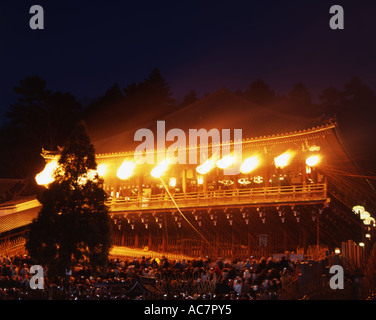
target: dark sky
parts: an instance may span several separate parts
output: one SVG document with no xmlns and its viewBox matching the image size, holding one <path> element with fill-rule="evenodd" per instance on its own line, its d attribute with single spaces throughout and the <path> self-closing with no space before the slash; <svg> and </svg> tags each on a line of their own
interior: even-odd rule
<svg viewBox="0 0 376 320">
<path fill-rule="evenodd" d="M 3 0 L 0 6 L 1 62 L 1 77 L 0 110 L 2 114 L 16 98 L 11 88 L 28 75 L 38 75 L 46 79 L 48 87 L 53 90 L 70 91 L 80 99 L 96 97 L 117 81 L 122 87 L 133 81 L 142 81 L 154 67 L 159 68 L 171 87 L 178 100 L 192 88 L 200 95 L 214 91 L 224 85 L 232 90 L 245 89 L 257 76 L 266 81 L 279 93 L 287 93 L 297 81 L 305 83 L 316 97 L 318 92 L 330 85 L 341 88 L 354 74 L 376 90 L 376 54 L 376 1 L 316 1 L 312 0 L 298 1 L 143 1 L 43 1 Z M 329 8 L 336 3 L 344 7 L 345 30 L 331 30 L 329 26 Z M 29 10 L 33 4 L 43 5 L 45 13 L 45 30 L 32 30 L 29 26 L 30 15 Z"/>
</svg>

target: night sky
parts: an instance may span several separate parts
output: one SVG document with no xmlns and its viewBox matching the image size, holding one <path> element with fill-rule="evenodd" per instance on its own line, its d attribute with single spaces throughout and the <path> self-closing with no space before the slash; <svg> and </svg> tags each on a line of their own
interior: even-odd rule
<svg viewBox="0 0 376 320">
<path fill-rule="evenodd" d="M 22 79 L 30 75 L 38 75 L 46 79 L 48 88 L 52 90 L 70 91 L 80 99 L 94 98 L 102 94 L 117 81 L 122 88 L 131 82 L 143 80 L 153 68 L 159 68 L 162 74 L 170 85 L 176 99 L 180 100 L 192 88 L 201 96 L 225 86 L 231 90 L 246 89 L 252 81 L 259 77 L 265 81 L 279 94 L 286 94 L 298 81 L 306 84 L 316 99 L 318 93 L 330 85 L 340 88 L 353 76 L 357 76 L 376 91 L 376 40 L 376 1 L 370 1 L 161 1 L 41 1 L 5 0 L 0 6 L 1 54 L 0 110 L 2 115 L 16 99 L 12 88 Z M 32 30 L 29 26 L 30 15 L 29 10 L 33 4 L 43 5 L 45 17 L 45 30 Z M 332 30 L 329 26 L 330 15 L 329 10 L 335 3 L 344 7 L 345 30 Z"/>
</svg>

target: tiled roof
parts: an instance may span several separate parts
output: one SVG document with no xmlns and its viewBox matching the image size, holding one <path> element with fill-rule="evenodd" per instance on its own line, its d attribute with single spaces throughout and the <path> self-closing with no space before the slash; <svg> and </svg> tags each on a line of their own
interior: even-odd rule
<svg viewBox="0 0 376 320">
<path fill-rule="evenodd" d="M 40 210 L 41 206 L 38 206 L 33 208 L 18 212 L 10 214 L 3 216 L 0 217 L 0 234 L 17 228 L 25 226 L 31 223 L 33 219 L 37 217 Z"/>
<path fill-rule="evenodd" d="M 175 128 L 183 129 L 187 134 L 189 129 L 199 129 L 203 128 L 207 130 L 214 128 L 219 130 L 224 129 L 229 129 L 233 132 L 234 129 L 242 129 L 242 139 L 265 137 L 296 132 L 322 126 L 326 123 L 319 118 L 309 118 L 287 114 L 272 110 L 252 103 L 224 88 L 223 88 L 187 106 L 165 116 L 159 118 L 158 120 L 165 121 L 166 131 Z M 144 126 L 132 128 L 129 127 L 120 134 L 99 140 L 93 142 L 95 146 L 97 154 L 103 154 L 130 151 L 135 149 L 140 142 L 134 142 L 134 133 L 140 128 L 149 128 L 155 135 L 157 131 L 156 126 L 157 122 L 154 120 L 145 122 Z"/>
</svg>

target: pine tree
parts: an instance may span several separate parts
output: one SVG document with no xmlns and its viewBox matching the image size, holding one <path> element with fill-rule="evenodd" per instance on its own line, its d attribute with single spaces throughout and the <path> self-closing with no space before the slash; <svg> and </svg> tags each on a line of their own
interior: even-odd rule
<svg viewBox="0 0 376 320">
<path fill-rule="evenodd" d="M 251 84 L 247 90 L 245 91 L 244 95 L 247 99 L 256 104 L 263 105 L 265 105 L 271 103 L 276 99 L 276 95 L 274 91 L 270 87 L 267 83 L 262 80 L 258 78 L 253 82 Z"/>
<path fill-rule="evenodd" d="M 37 264 L 47 265 L 49 270 L 54 274 L 62 274 L 65 269 L 73 267 L 79 261 L 87 261 L 93 268 L 106 266 L 111 245 L 111 227 L 109 213 L 109 209 L 105 204 L 106 194 L 103 188 L 103 181 L 95 172 L 97 167 L 94 147 L 91 143 L 83 123 L 79 123 L 63 148 L 59 161 L 59 168 L 56 172 L 55 179 L 43 193 L 40 200 L 42 208 L 37 218 L 32 222 L 26 244 L 26 248 L 32 258 Z"/>
<path fill-rule="evenodd" d="M 183 98 L 183 100 L 179 105 L 180 108 L 184 107 L 193 103 L 198 100 L 196 93 L 194 90 L 190 90 L 188 94 L 186 94 Z"/>
</svg>

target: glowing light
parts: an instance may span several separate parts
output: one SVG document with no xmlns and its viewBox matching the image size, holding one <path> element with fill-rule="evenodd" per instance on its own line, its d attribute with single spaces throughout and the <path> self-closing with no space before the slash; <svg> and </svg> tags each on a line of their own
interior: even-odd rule
<svg viewBox="0 0 376 320">
<path fill-rule="evenodd" d="M 169 183 L 170 187 L 175 187 L 176 186 L 176 182 L 177 182 L 176 178 L 172 177 L 171 176 Z"/>
<path fill-rule="evenodd" d="M 233 165 L 235 161 L 235 157 L 233 156 L 227 155 L 229 156 L 225 156 L 219 160 L 218 160 L 216 164 L 218 168 L 224 169 L 229 167 Z"/>
<path fill-rule="evenodd" d="M 306 162 L 307 166 L 312 167 L 317 165 L 320 161 L 320 157 L 318 155 L 314 155 L 309 157 L 306 159 Z"/>
<path fill-rule="evenodd" d="M 212 160 L 208 160 L 196 168 L 196 171 L 200 174 L 205 174 L 207 173 L 214 168 L 214 164 Z"/>
<path fill-rule="evenodd" d="M 274 158 L 275 166 L 278 167 L 282 168 L 288 165 L 291 157 L 292 156 L 291 153 L 287 152 L 282 154 L 277 157 Z"/>
<path fill-rule="evenodd" d="M 367 218 L 367 216 L 363 221 L 363 223 L 366 225 L 371 225 L 371 222 L 374 227 L 375 223 L 375 219 L 374 218 L 370 216 L 370 217 Z"/>
<path fill-rule="evenodd" d="M 363 221 L 364 225 L 370 225 L 371 224 L 371 220 L 369 219 L 364 219 Z"/>
<path fill-rule="evenodd" d="M 360 214 L 360 219 L 363 220 L 368 220 L 370 217 L 370 213 L 366 211 L 365 211 L 361 213 Z"/>
<path fill-rule="evenodd" d="M 363 206 L 357 205 L 352 208 L 352 209 L 355 214 L 360 214 L 364 212 L 365 210 L 365 208 Z"/>
<path fill-rule="evenodd" d="M 97 168 L 96 172 L 97 170 L 97 174 L 101 177 L 103 177 L 106 173 L 108 168 L 107 164 L 103 163 L 99 164 L 98 164 Z"/>
<path fill-rule="evenodd" d="M 158 178 L 163 175 L 168 168 L 169 164 L 169 163 L 168 159 L 166 159 L 161 162 L 154 168 L 151 171 L 151 175 L 156 178 Z"/>
<path fill-rule="evenodd" d="M 336 248 L 335 250 L 335 254 L 340 254 L 340 252 L 341 252 L 339 248 Z"/>
<path fill-rule="evenodd" d="M 369 239 L 371 238 L 371 235 L 367 233 L 366 235 L 365 233 L 365 237 Z"/>
<path fill-rule="evenodd" d="M 247 158 L 242 164 L 240 168 L 240 172 L 244 174 L 248 173 L 254 170 L 259 164 L 259 159 L 257 156 L 253 156 L 248 158 Z"/>
<path fill-rule="evenodd" d="M 248 179 L 249 178 L 240 178 L 239 180 L 238 178 L 238 183 L 242 185 L 247 185 L 251 183 Z"/>
<path fill-rule="evenodd" d="M 198 175 L 197 178 L 197 184 L 199 185 L 203 185 L 204 176 L 200 175 Z"/>
<path fill-rule="evenodd" d="M 55 171 L 58 167 L 58 161 L 56 160 L 52 160 L 51 162 L 47 163 L 43 171 L 36 175 L 35 179 L 38 185 L 42 185 L 46 186 L 53 182 L 54 180 L 54 173 Z"/>
<path fill-rule="evenodd" d="M 136 165 L 133 161 L 125 160 L 122 164 L 117 171 L 117 174 L 116 174 L 119 179 L 123 180 L 127 179 L 132 176 Z"/>
<path fill-rule="evenodd" d="M 263 183 L 263 177 L 259 176 L 255 177 L 254 176 L 254 181 L 256 184 L 260 184 Z"/>
<path fill-rule="evenodd" d="M 362 242 L 360 242 L 359 245 L 360 247 L 364 247 L 364 243 Z"/>
</svg>

